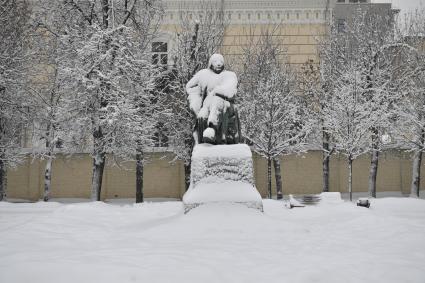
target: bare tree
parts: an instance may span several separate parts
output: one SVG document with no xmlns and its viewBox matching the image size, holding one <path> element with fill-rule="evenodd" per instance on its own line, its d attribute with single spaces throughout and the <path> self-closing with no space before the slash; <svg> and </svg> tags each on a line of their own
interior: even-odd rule
<svg viewBox="0 0 425 283">
<path fill-rule="evenodd" d="M 304 149 L 304 140 L 307 135 L 307 122 L 302 120 L 302 113 L 304 108 L 303 97 L 296 95 L 295 76 L 289 65 L 284 59 L 284 52 L 274 38 L 274 34 L 278 27 L 270 27 L 261 31 L 261 35 L 249 37 L 251 41 L 244 50 L 240 87 L 241 97 L 240 112 L 242 128 L 242 134 L 253 147 L 254 151 L 267 158 L 267 172 L 268 179 L 267 183 L 269 199 L 272 197 L 271 183 L 272 173 L 272 161 L 274 164 L 276 173 L 277 195 L 278 199 L 282 198 L 282 193 L 279 157 L 280 155 L 298 152 Z"/>
<path fill-rule="evenodd" d="M 407 17 L 404 27 L 401 31 L 401 38 L 403 39 L 399 47 L 401 51 L 398 55 L 398 65 L 397 78 L 394 83 L 397 87 L 400 94 L 400 99 L 399 103 L 394 104 L 393 108 L 395 125 L 392 129 L 393 136 L 400 147 L 413 153 L 412 168 L 411 197 L 419 197 L 421 176 L 421 170 L 422 156 L 425 149 L 425 54 L 425 42 L 423 36 L 425 33 L 425 7 L 422 6 Z"/>
<path fill-rule="evenodd" d="M 335 144 L 336 151 L 346 155 L 348 164 L 348 191 L 350 195 L 350 200 L 352 200 L 352 165 L 354 160 L 360 155 L 368 151 L 368 142 L 370 138 L 370 133 L 369 129 L 373 121 L 370 115 L 373 110 L 369 108 L 366 98 L 363 94 L 362 90 L 359 86 L 359 74 L 351 68 L 347 68 L 346 72 L 344 72 L 340 82 L 337 82 L 336 88 L 331 99 L 330 106 L 326 108 L 326 127 L 332 134 Z"/>
<path fill-rule="evenodd" d="M 322 192 L 329 192 L 330 158 L 334 152 L 335 148 L 330 131 L 325 127 L 327 118 L 326 109 L 329 105 L 333 89 L 333 82 L 332 78 L 336 69 L 337 62 L 333 56 L 336 54 L 331 52 L 330 46 L 332 46 L 332 42 L 321 42 L 320 49 L 321 60 L 319 66 L 311 61 L 305 63 L 302 67 L 298 77 L 298 83 L 301 91 L 307 102 L 306 114 L 309 115 L 311 121 L 315 121 L 315 126 L 311 135 L 312 137 L 309 142 L 314 148 L 319 148 L 322 152 Z"/>
<path fill-rule="evenodd" d="M 335 142 L 337 147 L 347 155 L 350 163 L 357 154 L 371 152 L 371 163 L 369 181 L 369 192 L 372 197 L 376 197 L 376 184 L 379 153 L 385 148 L 381 140 L 381 136 L 388 132 L 391 125 L 389 110 L 396 97 L 392 84 L 395 67 L 394 60 L 395 56 L 394 51 L 396 44 L 394 39 L 393 20 L 392 15 L 379 15 L 367 11 L 358 10 L 343 27 L 332 25 L 329 35 L 321 45 L 320 54 L 321 58 L 320 77 L 320 88 L 316 99 L 319 110 L 319 118 L 322 125 L 324 146 L 330 140 Z M 330 113 L 334 110 L 336 115 L 339 107 L 346 108 L 346 117 L 339 117 L 337 121 Z M 368 127 L 368 133 L 362 131 L 361 127 Z M 338 123 L 346 125 L 338 130 Z M 339 131 L 347 127 L 343 135 Z M 362 137 L 366 137 L 370 140 L 366 143 Z M 349 180 L 349 188 L 351 193 L 351 180 Z M 354 105 L 347 105 L 348 100 Z M 326 128 L 326 124 L 331 125 L 331 128 Z M 341 100 L 334 100 L 337 96 Z M 324 177 L 327 170 L 324 169 Z M 339 115 L 345 114 L 342 111 Z"/>
<path fill-rule="evenodd" d="M 0 201 L 6 198 L 6 170 L 8 166 L 14 166 L 22 160 L 21 147 L 23 129 L 27 120 L 27 116 L 24 87 L 25 85 L 25 60 L 26 56 L 25 47 L 25 35 L 29 17 L 28 6 L 25 0 L 3 0 L 0 5 L 0 107 Z"/>
<path fill-rule="evenodd" d="M 141 157 L 142 147 L 150 146 L 153 130 L 152 108 L 156 101 L 154 96 L 155 80 L 158 76 L 158 72 L 152 65 L 150 53 L 150 43 L 158 25 L 162 9 L 158 1 L 148 1 L 126 0 L 119 1 L 97 0 L 90 1 L 64 0 L 55 2 L 45 8 L 50 10 L 54 20 L 45 24 L 58 23 L 58 25 L 50 25 L 50 30 L 57 34 L 64 49 L 62 60 L 59 65 L 59 72 L 67 83 L 61 86 L 66 96 L 66 110 L 74 116 L 68 132 L 73 134 L 69 139 L 74 145 L 91 148 L 93 159 L 92 200 L 100 200 L 103 174 L 107 153 L 113 154 L 113 164 L 120 158 L 127 160 Z M 140 174 L 140 159 L 136 166 Z"/>
<path fill-rule="evenodd" d="M 52 174 L 52 165 L 55 158 L 58 146 L 63 152 L 62 143 L 66 133 L 65 126 L 65 121 L 71 118 L 64 106 L 63 86 L 67 83 L 64 78 L 63 74 L 59 72 L 63 64 L 62 60 L 67 47 L 62 46 L 58 35 L 54 30 L 50 30 L 53 18 L 47 21 L 42 4 L 37 2 L 32 8 L 32 27 L 31 31 L 28 35 L 30 39 L 31 51 L 28 56 L 28 61 L 35 65 L 39 64 L 44 67 L 42 71 L 38 71 L 34 75 L 30 70 L 28 75 L 31 81 L 33 76 L 43 76 L 44 78 L 41 83 L 34 82 L 29 82 L 27 86 L 29 110 L 32 123 L 31 131 L 32 137 L 32 154 L 34 158 L 38 158 L 45 160 L 44 181 L 44 189 L 43 200 L 48 201 L 50 197 Z M 55 26 L 61 24 L 56 21 Z"/>
<path fill-rule="evenodd" d="M 387 14 L 378 14 L 368 11 L 357 13 L 351 22 L 347 24 L 345 31 L 350 41 L 350 53 L 357 55 L 359 63 L 357 67 L 368 103 L 373 105 L 372 108 L 373 113 L 376 117 L 370 125 L 371 139 L 369 143 L 369 151 L 371 155 L 371 162 L 368 187 L 369 193 L 372 197 L 376 197 L 376 184 L 378 169 L 379 154 L 383 149 L 383 145 L 381 136 L 385 134 L 391 126 L 388 114 L 391 105 L 395 99 L 393 89 L 390 88 L 393 77 L 395 65 L 393 60 L 395 57 L 394 47 L 396 44 L 394 36 L 394 15 L 392 11 Z"/>
</svg>

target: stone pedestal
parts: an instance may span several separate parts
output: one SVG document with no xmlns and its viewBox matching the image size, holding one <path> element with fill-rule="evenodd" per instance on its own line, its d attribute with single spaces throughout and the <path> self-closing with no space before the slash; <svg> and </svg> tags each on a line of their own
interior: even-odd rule
<svg viewBox="0 0 425 283">
<path fill-rule="evenodd" d="M 183 200 L 186 212 L 197 206 L 208 203 L 218 203 L 222 202 L 231 203 L 241 203 L 253 208 L 261 210 L 263 209 L 261 197 L 256 188 L 254 183 L 252 154 L 248 146 L 244 144 L 224 145 L 199 144 L 194 147 L 192 156 L 191 183 L 189 189 L 184 195 Z"/>
</svg>

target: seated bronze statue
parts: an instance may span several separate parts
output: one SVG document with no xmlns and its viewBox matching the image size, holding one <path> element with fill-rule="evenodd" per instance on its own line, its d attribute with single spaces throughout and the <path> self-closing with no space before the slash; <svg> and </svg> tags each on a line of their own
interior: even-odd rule
<svg viewBox="0 0 425 283">
<path fill-rule="evenodd" d="M 239 143 L 241 138 L 240 129 L 240 123 L 237 110 L 234 104 L 238 81 L 235 73 L 230 71 L 224 70 L 224 59 L 222 55 L 218 54 L 213 54 L 210 59 L 207 69 L 203 69 L 196 73 L 192 79 L 187 83 L 186 88 L 190 108 L 196 116 L 196 123 L 194 131 L 195 143 L 228 144 L 234 144 Z"/>
</svg>

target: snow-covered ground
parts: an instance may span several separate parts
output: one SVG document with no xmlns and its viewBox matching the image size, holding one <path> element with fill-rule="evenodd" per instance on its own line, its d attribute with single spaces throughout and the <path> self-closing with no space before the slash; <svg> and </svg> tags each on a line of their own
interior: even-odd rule
<svg viewBox="0 0 425 283">
<path fill-rule="evenodd" d="M 383 198 L 372 201 L 371 209 L 356 207 L 354 203 L 324 204 L 311 207 L 288 209 L 280 201 L 264 200 L 264 213 L 241 205 L 221 204 L 208 204 L 197 208 L 184 215 L 182 203 L 177 201 L 149 203 L 133 205 L 97 203 L 83 203 L 65 204 L 56 202 L 46 203 L 0 203 L 0 283 L 34 282 L 103 282 L 257 282 L 425 282 L 425 200 L 405 198 Z"/>
</svg>

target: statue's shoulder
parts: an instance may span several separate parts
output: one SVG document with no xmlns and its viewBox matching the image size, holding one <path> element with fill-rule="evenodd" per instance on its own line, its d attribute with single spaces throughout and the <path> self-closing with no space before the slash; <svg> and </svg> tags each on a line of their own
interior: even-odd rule
<svg viewBox="0 0 425 283">
<path fill-rule="evenodd" d="M 209 74 L 213 73 L 212 71 L 206 68 L 207 69 L 202 69 L 197 72 L 196 75 L 203 76 L 209 75 Z"/>
<path fill-rule="evenodd" d="M 237 76 L 235 72 L 231 71 L 224 70 L 224 71 L 220 73 L 220 75 L 223 81 L 224 80 L 230 80 L 238 82 L 237 81 Z"/>
<path fill-rule="evenodd" d="M 199 71 L 198 72 L 196 75 L 201 81 L 208 81 L 212 80 L 218 76 L 218 74 L 214 73 L 212 70 L 208 69 L 203 69 Z"/>
<path fill-rule="evenodd" d="M 225 70 L 221 73 L 224 73 L 236 75 L 236 73 L 232 71 L 226 70 Z"/>
<path fill-rule="evenodd" d="M 236 73 L 232 71 L 224 70 L 221 74 L 225 77 L 232 77 L 236 78 L 237 77 Z"/>
</svg>

